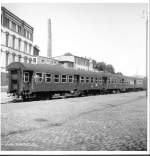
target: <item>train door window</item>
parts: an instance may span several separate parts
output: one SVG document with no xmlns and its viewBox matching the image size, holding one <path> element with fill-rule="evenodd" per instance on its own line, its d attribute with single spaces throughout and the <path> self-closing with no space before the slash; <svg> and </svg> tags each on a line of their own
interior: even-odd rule
<svg viewBox="0 0 150 156">
<path fill-rule="evenodd" d="M 45 82 L 50 83 L 52 80 L 52 75 L 50 73 L 46 73 L 45 76 Z"/>
<path fill-rule="evenodd" d="M 134 80 L 134 85 L 136 85 L 136 80 Z"/>
<path fill-rule="evenodd" d="M 62 83 L 66 83 L 67 81 L 67 75 L 61 75 L 61 81 Z"/>
<path fill-rule="evenodd" d="M 91 83 L 94 83 L 94 79 L 95 78 L 91 77 Z"/>
<path fill-rule="evenodd" d="M 42 82 L 43 76 L 43 74 L 41 73 L 36 73 L 35 78 L 36 82 Z"/>
<path fill-rule="evenodd" d="M 73 76 L 69 75 L 68 78 L 69 83 L 73 83 Z"/>
<path fill-rule="evenodd" d="M 59 83 L 59 75 L 54 75 L 54 81 L 55 83 Z"/>
<path fill-rule="evenodd" d="M 89 83 L 89 77 L 86 77 L 86 83 Z"/>
<path fill-rule="evenodd" d="M 80 78 L 80 82 L 83 83 L 84 83 L 84 77 L 82 75 Z"/>
<path fill-rule="evenodd" d="M 24 72 L 24 82 L 29 82 L 29 72 Z"/>
</svg>

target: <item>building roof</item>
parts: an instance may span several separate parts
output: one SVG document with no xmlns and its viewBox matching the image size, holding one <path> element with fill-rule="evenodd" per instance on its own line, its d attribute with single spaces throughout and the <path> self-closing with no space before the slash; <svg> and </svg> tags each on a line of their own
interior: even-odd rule
<svg viewBox="0 0 150 156">
<path fill-rule="evenodd" d="M 22 23 L 33 31 L 33 27 L 31 26 L 23 20 L 21 19 L 17 16 L 8 10 L 4 7 L 1 7 L 1 11 L 2 10 L 10 16 L 12 17 L 16 20 Z"/>
</svg>

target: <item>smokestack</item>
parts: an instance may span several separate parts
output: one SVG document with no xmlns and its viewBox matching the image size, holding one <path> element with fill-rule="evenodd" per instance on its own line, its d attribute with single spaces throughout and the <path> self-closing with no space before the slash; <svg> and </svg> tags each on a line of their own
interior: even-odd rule
<svg viewBox="0 0 150 156">
<path fill-rule="evenodd" d="M 51 28 L 51 19 L 48 19 L 48 42 L 47 53 L 47 57 L 52 57 L 52 41 Z"/>
</svg>

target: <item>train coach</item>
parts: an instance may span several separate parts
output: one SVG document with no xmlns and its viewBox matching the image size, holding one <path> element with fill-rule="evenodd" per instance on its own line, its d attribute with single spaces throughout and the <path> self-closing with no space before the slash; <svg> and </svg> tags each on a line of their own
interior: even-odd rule
<svg viewBox="0 0 150 156">
<path fill-rule="evenodd" d="M 106 93 L 114 93 L 123 92 L 131 90 L 143 90 L 143 79 L 118 75 L 105 72 L 97 72 L 77 70 L 64 68 L 58 65 L 38 64 L 31 64 L 16 62 L 14 62 L 7 66 L 9 81 L 8 93 L 12 93 L 14 95 L 19 97 L 21 96 L 23 100 L 31 99 L 46 98 L 51 98 L 54 94 L 58 94 L 63 95 L 67 93 L 79 95 L 97 94 Z"/>
</svg>

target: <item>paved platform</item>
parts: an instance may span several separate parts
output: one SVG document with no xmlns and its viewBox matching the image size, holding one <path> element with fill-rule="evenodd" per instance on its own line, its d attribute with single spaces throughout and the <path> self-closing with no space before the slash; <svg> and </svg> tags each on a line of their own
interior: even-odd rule
<svg viewBox="0 0 150 156">
<path fill-rule="evenodd" d="M 30 151 L 34 150 L 39 151 L 49 151 L 53 150 L 58 151 L 114 151 L 145 151 L 147 148 L 147 106 L 145 92 L 129 92 L 131 93 L 113 94 L 103 95 L 64 99 L 47 100 L 27 102 L 9 103 L 2 104 L 2 150 L 26 150 Z"/>
</svg>

